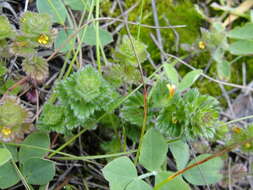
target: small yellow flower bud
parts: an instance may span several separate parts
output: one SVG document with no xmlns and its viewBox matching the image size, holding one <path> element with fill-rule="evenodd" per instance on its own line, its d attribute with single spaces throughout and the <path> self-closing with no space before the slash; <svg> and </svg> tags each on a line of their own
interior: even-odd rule
<svg viewBox="0 0 253 190">
<path fill-rule="evenodd" d="M 172 122 L 173 124 L 177 124 L 177 119 L 176 118 L 172 118 Z"/>
<path fill-rule="evenodd" d="M 8 136 L 11 135 L 12 131 L 10 128 L 4 127 L 1 131 L 1 132 L 4 136 Z"/>
<path fill-rule="evenodd" d="M 198 47 L 203 50 L 204 48 L 205 50 L 206 46 L 205 42 L 201 41 L 198 43 Z"/>
<path fill-rule="evenodd" d="M 238 127 L 233 127 L 232 130 L 234 133 L 239 134 L 242 132 L 242 129 Z"/>
<path fill-rule="evenodd" d="M 170 85 L 172 84 L 167 84 L 167 88 L 169 89 L 169 97 L 173 97 L 175 93 L 176 89 L 176 86 L 174 84 Z"/>
<path fill-rule="evenodd" d="M 250 143 L 246 143 L 244 146 L 246 147 L 244 148 L 250 148 L 251 146 L 251 144 Z"/>
<path fill-rule="evenodd" d="M 42 34 L 38 37 L 37 41 L 39 41 L 37 42 L 43 45 L 45 45 L 49 43 L 49 37 L 47 35 L 43 34 Z"/>
</svg>

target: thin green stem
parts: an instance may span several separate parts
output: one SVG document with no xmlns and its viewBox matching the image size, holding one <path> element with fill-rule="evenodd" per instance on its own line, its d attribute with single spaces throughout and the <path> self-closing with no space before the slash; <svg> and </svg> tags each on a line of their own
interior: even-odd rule
<svg viewBox="0 0 253 190">
<path fill-rule="evenodd" d="M 142 21 L 143 13 L 144 3 L 145 5 L 145 0 L 141 0 L 141 5 L 140 14 L 138 28 L 137 36 L 137 40 L 141 39 L 140 38 L 141 25 Z"/>
<path fill-rule="evenodd" d="M 97 58 L 98 70 L 101 74 L 102 73 L 101 68 L 100 52 L 100 46 L 99 31 L 99 23 L 97 20 L 95 27 L 96 25 L 96 52 Z M 99 7 L 100 3 L 99 0 L 96 0 L 96 19 L 99 18 L 99 13 L 100 5 Z"/>
<path fill-rule="evenodd" d="M 102 155 L 92 156 L 82 156 L 74 158 L 66 157 L 54 157 L 54 159 L 61 160 L 80 160 L 84 161 L 98 159 L 110 158 L 115 157 L 127 155 L 137 152 L 136 150 L 130 150 L 132 151 L 124 152 L 117 153 L 111 154 Z"/>
</svg>

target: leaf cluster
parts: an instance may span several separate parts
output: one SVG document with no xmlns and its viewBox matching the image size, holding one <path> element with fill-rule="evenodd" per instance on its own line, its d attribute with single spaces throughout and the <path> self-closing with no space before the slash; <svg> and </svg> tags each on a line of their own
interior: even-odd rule
<svg viewBox="0 0 253 190">
<path fill-rule="evenodd" d="M 214 98 L 210 96 L 206 95 L 201 95 L 197 89 L 191 89 L 186 93 L 182 96 L 176 94 L 160 112 L 157 121 L 157 128 L 163 133 L 168 136 L 173 138 L 183 136 L 191 138 L 195 138 L 199 136 L 209 138 L 213 138 L 215 134 L 215 127 L 218 123 L 219 111 L 220 110 L 218 101 Z"/>
<path fill-rule="evenodd" d="M 73 74 L 69 77 L 57 83 L 55 88 L 55 92 L 59 99 L 59 103 L 55 105 L 48 103 L 44 106 L 43 112 L 40 118 L 39 125 L 40 128 L 59 132 L 61 133 L 65 133 L 67 129 L 72 129 L 79 126 L 83 126 L 93 124 L 94 119 L 99 115 L 107 111 L 111 112 L 111 109 L 115 103 L 119 96 L 115 90 L 111 87 L 93 67 L 88 66 L 84 68 Z"/>
</svg>

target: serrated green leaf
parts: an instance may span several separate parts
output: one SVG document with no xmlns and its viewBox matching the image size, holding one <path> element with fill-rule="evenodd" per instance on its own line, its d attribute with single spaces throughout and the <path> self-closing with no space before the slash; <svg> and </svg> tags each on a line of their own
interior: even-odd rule
<svg viewBox="0 0 253 190">
<path fill-rule="evenodd" d="M 6 75 L 4 74 L 8 71 L 7 68 L 0 63 L 0 77 L 4 75 Z"/>
<path fill-rule="evenodd" d="M 164 66 L 165 72 L 165 73 L 167 77 L 170 81 L 171 83 L 177 86 L 179 82 L 179 77 L 177 71 L 172 64 L 165 63 L 163 66 Z"/>
<path fill-rule="evenodd" d="M 37 132 L 29 135 L 22 143 L 23 144 L 28 145 L 35 146 L 48 149 L 50 145 L 49 135 L 43 132 Z M 20 148 L 19 155 L 19 161 L 22 163 L 31 158 L 35 158 L 33 157 L 39 158 L 43 158 L 47 152 L 46 150 L 36 149 L 35 149 L 28 147 L 23 146 Z"/>
<path fill-rule="evenodd" d="M 236 39 L 247 40 L 253 40 L 253 35 L 252 37 L 253 29 L 253 23 L 249 23 L 245 24 L 246 25 L 240 27 L 236 27 L 228 32 L 228 37 Z"/>
<path fill-rule="evenodd" d="M 2 16 L 0 16 L 0 40 L 2 40 L 6 38 L 10 38 L 14 36 L 14 30 L 12 26 L 9 22 L 7 18 L 8 17 Z"/>
<path fill-rule="evenodd" d="M 222 170 L 223 163 L 222 159 L 220 157 L 216 157 L 216 158 L 210 160 L 187 171 L 183 174 L 187 181 L 194 185 L 207 185 L 214 184 L 218 182 L 222 179 L 222 175 L 220 172 L 221 168 Z M 209 154 L 203 154 L 197 157 L 188 164 L 188 166 L 192 164 L 202 160 L 211 155 Z"/>
<path fill-rule="evenodd" d="M 189 148 L 186 142 L 180 141 L 176 141 L 178 142 L 170 143 L 169 145 L 170 151 L 171 151 L 176 162 L 177 168 L 179 170 L 184 169 L 189 160 L 190 156 Z"/>
<path fill-rule="evenodd" d="M 181 176 L 177 176 L 177 177 L 160 188 L 160 190 L 191 190 L 190 186 L 183 180 Z M 159 172 L 157 176 L 155 178 L 155 184 L 159 184 L 160 183 L 170 176 L 174 174 L 173 172 L 167 171 L 162 171 L 160 172 Z"/>
<path fill-rule="evenodd" d="M 38 185 L 44 185 L 50 182 L 53 178 L 55 174 L 55 166 L 54 162 L 51 161 L 38 158 L 33 158 L 26 160 L 23 164 L 23 173 L 29 184 Z"/>
<path fill-rule="evenodd" d="M 192 86 L 193 84 L 198 78 L 201 75 L 202 71 L 202 70 L 197 69 L 199 70 L 194 70 L 186 74 L 182 80 L 179 84 L 178 89 L 179 91 L 183 91 Z"/>
<path fill-rule="evenodd" d="M 221 61 L 223 62 L 218 62 L 217 65 L 217 71 L 218 75 L 221 80 L 226 80 L 226 81 L 230 79 L 231 71 L 231 66 L 230 62 L 226 61 Z"/>
<path fill-rule="evenodd" d="M 8 162 L 2 166 L 0 166 L 0 187 L 1 189 L 5 189 L 10 187 L 16 184 L 20 181 L 20 179 L 14 167 L 11 162 Z"/>
<path fill-rule="evenodd" d="M 147 184 L 147 183 L 140 179 L 137 179 L 135 180 L 128 185 L 127 184 L 126 190 L 152 190 L 151 186 Z"/>
<path fill-rule="evenodd" d="M 68 14 L 66 9 L 64 5 L 61 0 L 37 0 L 36 2 L 37 8 L 40 13 L 47 13 L 47 14 L 52 16 L 54 22 L 59 23 L 63 25 L 64 25 L 65 19 L 67 18 L 67 14 Z"/>
<path fill-rule="evenodd" d="M 135 47 L 136 55 L 138 56 L 140 63 L 142 63 L 147 59 L 146 50 L 147 46 L 142 42 L 138 40 L 137 40 L 132 37 L 132 42 L 127 35 L 124 35 L 121 40 L 120 44 L 119 44 L 117 49 L 114 54 L 115 59 L 119 61 L 120 64 L 126 64 L 126 65 L 130 64 L 135 67 L 139 66 L 138 65 L 137 61 L 132 45 Z"/>
<path fill-rule="evenodd" d="M 105 166 L 102 170 L 104 177 L 109 181 L 110 185 L 111 189 L 120 190 L 124 190 L 127 185 L 132 181 L 137 178 L 137 172 L 135 167 L 131 160 L 127 157 L 121 157 L 112 161 Z"/>
<path fill-rule="evenodd" d="M 12 157 L 12 156 L 9 150 L 4 148 L 0 148 L 0 166 L 1 166 L 8 162 Z"/>
<path fill-rule="evenodd" d="M 129 97 L 125 102 L 122 109 L 121 110 L 120 116 L 127 121 L 128 121 L 132 124 L 139 126 L 142 126 L 143 122 L 143 117 L 144 113 L 143 108 L 144 103 L 143 96 L 141 93 L 138 92 L 134 95 Z"/>
<path fill-rule="evenodd" d="M 239 40 L 231 44 L 230 45 L 228 49 L 231 53 L 231 54 L 238 55 L 248 55 L 253 54 L 253 41 L 245 40 Z"/>
<path fill-rule="evenodd" d="M 34 12 L 27 11 L 22 15 L 20 24 L 20 28 L 23 33 L 24 34 L 28 36 L 33 36 L 38 37 L 38 35 L 43 34 L 49 34 L 51 30 L 52 24 L 52 19 L 50 15 L 46 14 L 41 14 Z"/>
<path fill-rule="evenodd" d="M 148 130 L 144 136 L 143 141 L 142 147 L 140 153 L 140 164 L 141 164 L 147 169 L 150 171 L 155 171 L 160 169 L 161 165 L 165 162 L 168 149 L 168 145 L 165 140 L 164 138 L 156 129 L 152 128 L 153 129 Z"/>
<path fill-rule="evenodd" d="M 22 63 L 22 67 L 26 74 L 34 80 L 39 83 L 41 83 L 45 81 L 49 74 L 49 67 L 47 62 L 46 59 L 43 58 L 38 56 L 33 56 L 32 58 L 28 58 L 24 59 Z"/>
</svg>

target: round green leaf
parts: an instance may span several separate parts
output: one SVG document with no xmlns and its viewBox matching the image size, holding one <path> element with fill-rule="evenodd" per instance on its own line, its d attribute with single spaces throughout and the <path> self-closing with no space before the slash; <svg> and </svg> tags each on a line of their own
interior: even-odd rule
<svg viewBox="0 0 253 190">
<path fill-rule="evenodd" d="M 83 37 L 83 42 L 87 44 L 92 46 L 95 45 L 96 45 L 96 30 L 95 26 L 91 25 L 87 27 L 84 38 Z M 102 46 L 104 46 L 113 41 L 112 34 L 107 31 L 103 29 L 99 28 L 99 39 L 101 43 Z M 80 38 L 82 38 L 82 31 L 80 34 Z"/>
<path fill-rule="evenodd" d="M 253 29 L 253 23 L 249 23 L 245 24 L 245 25 L 241 27 L 237 27 L 228 32 L 228 37 L 236 39 L 253 40 L 253 35 L 252 37 Z"/>
<path fill-rule="evenodd" d="M 185 172 L 183 175 L 189 183 L 193 184 L 194 185 L 203 185 L 214 184 L 218 182 L 222 179 L 222 174 L 221 176 L 220 170 L 222 169 L 223 163 L 222 159 L 219 157 L 218 157 L 208 161 Z M 204 154 L 197 157 L 197 158 L 191 161 L 188 165 L 190 165 L 206 158 L 211 155 L 209 154 Z"/>
<path fill-rule="evenodd" d="M 23 173 L 27 180 L 29 184 L 38 185 L 44 185 L 51 181 L 53 178 L 55 174 L 55 166 L 54 162 L 51 161 L 38 158 L 31 158 L 33 159 L 26 160 L 23 165 Z"/>
<path fill-rule="evenodd" d="M 4 148 L 0 148 L 0 166 L 4 165 L 6 163 L 10 160 L 12 156 L 9 150 Z"/>
<path fill-rule="evenodd" d="M 76 10 L 84 11 L 85 10 L 89 7 L 88 1 L 86 0 L 64 0 L 64 3 L 70 7 L 71 9 Z"/>
<path fill-rule="evenodd" d="M 248 55 L 253 54 L 253 41 L 245 40 L 239 40 L 231 44 L 230 45 L 228 49 L 232 54 L 237 55 Z"/>
<path fill-rule="evenodd" d="M 105 166 L 102 170 L 103 174 L 108 181 L 109 181 L 111 189 L 119 190 L 123 189 L 122 190 L 133 180 L 137 178 L 137 172 L 135 167 L 131 160 L 127 157 L 121 157 L 116 159 L 115 159 Z"/>
<path fill-rule="evenodd" d="M 48 149 L 50 145 L 50 142 L 48 134 L 41 132 L 35 132 L 37 133 L 33 133 L 30 135 L 24 140 L 22 144 L 24 144 L 38 147 L 39 148 L 44 148 Z M 21 146 L 19 153 L 19 161 L 22 162 L 23 162 L 31 158 L 37 157 L 35 158 L 40 158 L 44 157 L 47 152 L 46 150 L 37 149 L 29 147 Z"/>
<path fill-rule="evenodd" d="M 71 34 L 73 34 L 74 31 L 72 30 L 60 30 L 56 38 L 54 43 L 55 49 L 57 49 L 61 48 L 60 51 L 61 52 L 67 52 L 69 50 L 73 49 L 75 44 L 75 37 L 74 37 L 70 40 L 66 42 L 66 41 Z M 67 44 L 62 48 L 60 47 L 64 45 L 62 44 L 65 43 Z"/>
<path fill-rule="evenodd" d="M 201 74 L 202 72 L 202 70 L 198 69 L 199 70 L 194 70 L 186 74 L 180 83 L 178 87 L 179 92 L 180 91 L 183 91 L 192 86 L 193 84 Z"/>
<path fill-rule="evenodd" d="M 138 180 L 135 180 L 132 182 L 127 186 L 126 190 L 152 190 L 151 186 L 147 184 L 147 183 L 140 179 L 136 179 Z"/>
<path fill-rule="evenodd" d="M 52 16 L 54 22 L 59 23 L 63 25 L 68 14 L 66 9 L 64 5 L 61 0 L 37 0 L 36 2 L 38 10 L 41 13 L 47 13 Z"/>
<path fill-rule="evenodd" d="M 144 135 L 143 142 L 140 154 L 140 163 L 146 168 L 150 171 L 152 171 L 159 170 L 161 166 L 164 162 L 166 159 L 166 157 L 168 149 L 168 145 L 165 140 L 164 138 L 156 129 L 152 128 Z"/>
<path fill-rule="evenodd" d="M 16 171 L 11 162 L 7 162 L 7 163 L 0 167 L 0 189 L 5 189 L 10 187 L 16 184 L 20 181 L 18 174 L 17 175 Z"/>
<path fill-rule="evenodd" d="M 169 145 L 170 151 L 171 151 L 176 162 L 177 168 L 179 170 L 183 169 L 183 167 L 184 169 L 189 160 L 190 156 L 189 148 L 187 144 L 188 143 L 186 143 L 182 141 L 176 141 L 178 142 L 170 143 Z"/>
<path fill-rule="evenodd" d="M 217 65 L 217 69 L 218 75 L 221 80 L 228 80 L 230 79 L 231 71 L 231 66 L 230 62 L 226 61 L 221 61 L 223 62 L 218 62 Z"/>
<path fill-rule="evenodd" d="M 191 190 L 190 186 L 183 180 L 181 176 L 178 176 L 171 181 L 167 183 L 159 189 L 162 190 Z M 167 171 L 161 171 L 163 172 L 159 172 L 157 176 L 155 178 L 155 184 L 159 184 L 160 183 L 170 176 L 173 175 L 173 172 Z"/>
<path fill-rule="evenodd" d="M 16 163 L 18 160 L 18 154 L 17 147 L 6 144 L 7 145 L 5 145 L 7 149 L 8 149 L 12 156 L 12 158 Z M 0 148 L 4 148 L 1 144 L 0 147 Z"/>
</svg>

